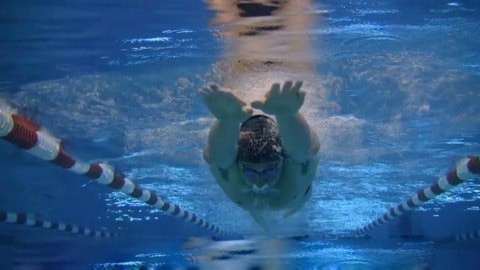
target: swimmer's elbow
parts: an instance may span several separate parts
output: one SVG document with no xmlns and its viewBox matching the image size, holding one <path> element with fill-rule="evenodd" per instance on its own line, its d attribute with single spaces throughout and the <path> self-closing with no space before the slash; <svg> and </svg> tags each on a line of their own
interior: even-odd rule
<svg viewBox="0 0 480 270">
<path fill-rule="evenodd" d="M 310 145 L 310 152 L 311 156 L 313 156 L 317 155 L 320 149 L 320 142 L 318 137 L 313 131 L 309 131 L 311 132 Z"/>
<path fill-rule="evenodd" d="M 315 135 L 311 140 L 309 150 L 309 154 L 313 156 L 317 154 L 319 152 L 320 148 L 320 144 L 318 139 Z"/>
<path fill-rule="evenodd" d="M 205 162 L 209 164 L 211 164 L 211 161 L 210 154 L 207 148 L 206 147 L 203 151 L 202 155 Z"/>
<path fill-rule="evenodd" d="M 318 139 L 316 135 L 313 135 L 310 140 L 310 142 L 307 148 L 303 153 L 300 153 L 304 156 L 303 157 L 299 157 L 303 162 L 317 158 L 320 150 L 320 144 Z"/>
</svg>

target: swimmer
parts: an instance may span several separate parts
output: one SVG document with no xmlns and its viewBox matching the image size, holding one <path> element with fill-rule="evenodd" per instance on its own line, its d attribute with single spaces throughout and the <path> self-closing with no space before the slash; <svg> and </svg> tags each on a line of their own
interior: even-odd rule
<svg viewBox="0 0 480 270">
<path fill-rule="evenodd" d="M 299 111 L 304 102 L 306 92 L 301 90 L 302 82 L 295 82 L 287 81 L 282 85 L 274 83 L 263 99 L 254 101 L 249 106 L 237 97 L 229 90 L 214 84 L 199 91 L 211 113 L 215 116 L 216 120 L 209 132 L 207 145 L 204 150 L 204 158 L 209 165 L 211 171 L 217 182 L 227 196 L 240 207 L 249 212 L 255 221 L 266 230 L 270 231 L 269 225 L 264 216 L 265 211 L 284 211 L 285 218 L 299 211 L 311 196 L 312 190 L 312 183 L 318 163 L 319 140 L 308 124 L 304 117 Z M 264 114 L 253 115 L 253 108 L 263 112 Z"/>
</svg>

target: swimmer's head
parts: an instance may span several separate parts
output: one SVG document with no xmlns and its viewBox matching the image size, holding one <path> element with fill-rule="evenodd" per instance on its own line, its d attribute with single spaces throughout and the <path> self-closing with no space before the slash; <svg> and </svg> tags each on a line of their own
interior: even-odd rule
<svg viewBox="0 0 480 270">
<path fill-rule="evenodd" d="M 274 189 L 281 176 L 283 164 L 282 146 L 278 131 L 277 126 L 274 120 L 264 115 L 256 115 L 251 117 L 241 125 L 238 143 L 238 161 L 245 184 L 255 193 L 267 193 Z"/>
<path fill-rule="evenodd" d="M 241 161 L 251 163 L 267 163 L 282 160 L 282 146 L 278 131 L 277 125 L 273 119 L 264 115 L 254 115 L 247 120 L 241 125 L 239 139 L 237 144 L 238 148 L 238 160 Z"/>
</svg>

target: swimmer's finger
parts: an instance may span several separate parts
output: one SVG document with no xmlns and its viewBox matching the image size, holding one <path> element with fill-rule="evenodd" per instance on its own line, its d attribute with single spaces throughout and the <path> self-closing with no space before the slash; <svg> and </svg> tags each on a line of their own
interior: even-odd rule
<svg viewBox="0 0 480 270">
<path fill-rule="evenodd" d="M 287 93 L 291 91 L 292 85 L 292 81 L 286 81 L 283 86 L 282 89 L 282 93 Z"/>
<path fill-rule="evenodd" d="M 210 93 L 217 90 L 218 88 L 219 87 L 215 84 L 211 84 L 207 85 L 201 88 L 203 89 L 201 89 L 203 92 Z"/>
<path fill-rule="evenodd" d="M 298 95 L 303 84 L 303 82 L 301 81 L 296 81 L 292 88 L 292 92 L 293 92 Z"/>
<path fill-rule="evenodd" d="M 304 91 L 300 91 L 298 95 L 299 100 L 301 103 L 302 104 L 303 104 L 305 100 L 306 92 Z"/>
<path fill-rule="evenodd" d="M 205 87 L 203 88 L 202 88 L 198 90 L 199 94 L 203 97 L 205 97 L 210 93 L 210 89 Z"/>
<path fill-rule="evenodd" d="M 280 84 L 276 83 L 274 83 L 271 88 L 269 92 L 267 93 L 267 97 L 278 96 L 280 93 Z"/>
<path fill-rule="evenodd" d="M 211 84 L 210 87 L 211 91 L 214 92 L 218 92 L 220 88 L 217 84 Z"/>
</svg>

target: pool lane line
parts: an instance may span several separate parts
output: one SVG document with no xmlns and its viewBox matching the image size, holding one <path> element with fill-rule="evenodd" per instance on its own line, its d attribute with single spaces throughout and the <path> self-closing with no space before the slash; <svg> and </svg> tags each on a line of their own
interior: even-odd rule
<svg viewBox="0 0 480 270">
<path fill-rule="evenodd" d="M 464 242 L 479 240 L 480 240 L 480 229 L 477 229 L 477 230 L 469 232 L 456 235 L 452 237 L 443 238 L 439 240 L 435 241 L 435 243 L 440 245 L 442 244 L 446 244 Z"/>
<path fill-rule="evenodd" d="M 475 178 L 480 176 L 480 160 L 479 156 L 473 156 L 471 157 L 463 158 L 457 163 L 456 168 L 439 178 L 436 182 L 425 188 L 419 190 L 407 200 L 400 203 L 396 206 L 391 208 L 381 216 L 376 219 L 365 226 L 355 231 L 356 234 L 368 234 L 368 231 L 372 230 L 401 215 L 419 206 L 469 179 Z"/>
<path fill-rule="evenodd" d="M 435 240 L 434 241 L 436 245 L 442 245 L 456 243 L 465 242 L 476 241 L 480 240 L 480 229 L 476 229 L 478 230 L 471 231 L 464 233 L 454 235 L 449 237 L 445 237 Z"/>
<path fill-rule="evenodd" d="M 474 231 L 457 235 L 454 238 L 455 241 L 457 242 L 461 242 L 475 240 L 479 240 L 480 238 L 480 229 L 476 229 L 478 230 Z"/>
<path fill-rule="evenodd" d="M 66 152 L 60 139 L 56 138 L 41 130 L 40 126 L 32 121 L 23 116 L 16 114 L 11 114 L 0 111 L 0 137 L 9 142 L 44 160 L 51 162 L 63 168 L 87 177 L 109 187 L 124 193 L 133 198 L 141 201 L 171 215 L 196 225 L 213 233 L 218 236 L 234 236 L 195 214 L 183 209 L 176 204 L 165 201 L 153 191 L 144 188 L 137 184 L 132 180 L 105 163 L 87 163 L 74 159 L 70 154 Z"/>
<path fill-rule="evenodd" d="M 94 229 L 81 226 L 73 224 L 68 224 L 60 222 L 54 221 L 46 221 L 36 218 L 31 214 L 11 212 L 0 211 L 0 222 L 14 224 L 31 226 L 32 227 L 61 231 L 94 238 L 112 238 L 120 236 L 118 233 L 113 233 L 109 231 L 101 229 Z"/>
</svg>

